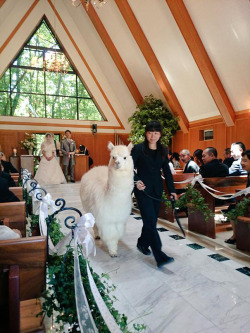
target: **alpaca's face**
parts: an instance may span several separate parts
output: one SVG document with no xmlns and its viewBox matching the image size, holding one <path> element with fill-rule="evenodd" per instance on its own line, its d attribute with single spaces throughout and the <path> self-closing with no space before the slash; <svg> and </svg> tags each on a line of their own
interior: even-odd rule
<svg viewBox="0 0 250 333">
<path fill-rule="evenodd" d="M 111 155 L 110 164 L 111 165 L 113 165 L 115 169 L 122 169 L 126 168 L 127 164 L 128 164 L 130 159 L 131 159 L 130 152 L 130 150 L 125 146 L 114 146 L 114 147 L 111 151 L 110 157 Z"/>
</svg>

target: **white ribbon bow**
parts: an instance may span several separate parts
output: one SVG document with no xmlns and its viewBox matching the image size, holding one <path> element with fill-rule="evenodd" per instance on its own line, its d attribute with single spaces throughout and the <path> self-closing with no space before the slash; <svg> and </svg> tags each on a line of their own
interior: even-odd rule
<svg viewBox="0 0 250 333">
<path fill-rule="evenodd" d="M 91 234 L 88 229 L 89 228 L 93 228 L 95 221 L 94 217 L 91 213 L 87 213 L 80 217 L 76 226 L 75 231 L 76 235 L 76 239 L 79 239 L 79 243 L 82 244 L 84 249 L 85 249 L 86 257 L 88 257 L 91 253 L 95 253 L 93 254 L 96 255 L 96 251 L 95 242 L 92 235 Z"/>
<path fill-rule="evenodd" d="M 47 235 L 47 228 L 46 219 L 48 216 L 49 207 L 50 207 L 53 213 L 57 210 L 57 206 L 56 208 L 55 203 L 52 199 L 51 195 L 48 192 L 42 199 L 40 203 L 40 211 L 39 218 L 40 230 L 42 235 Z"/>
</svg>

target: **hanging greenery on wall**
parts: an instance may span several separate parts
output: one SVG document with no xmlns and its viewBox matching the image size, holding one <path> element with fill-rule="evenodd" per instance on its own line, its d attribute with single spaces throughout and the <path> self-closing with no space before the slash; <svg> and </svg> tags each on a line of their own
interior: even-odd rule
<svg viewBox="0 0 250 333">
<path fill-rule="evenodd" d="M 148 96 L 145 96 L 144 100 L 142 104 L 137 106 L 135 113 L 127 120 L 131 123 L 131 130 L 130 134 L 129 139 L 134 144 L 136 144 L 144 141 L 144 137 L 145 127 L 148 122 L 153 120 L 157 120 L 162 124 L 163 130 L 161 141 L 163 144 L 168 145 L 171 139 L 176 132 L 179 128 L 178 122 L 178 118 L 173 115 L 167 108 L 160 99 L 154 98 L 152 94 Z"/>
</svg>

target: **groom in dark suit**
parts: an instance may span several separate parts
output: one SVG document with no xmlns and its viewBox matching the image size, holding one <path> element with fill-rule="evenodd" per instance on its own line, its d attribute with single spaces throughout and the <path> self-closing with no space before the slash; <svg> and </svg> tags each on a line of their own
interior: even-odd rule
<svg viewBox="0 0 250 333">
<path fill-rule="evenodd" d="M 63 140 L 62 141 L 61 146 L 61 150 L 63 154 L 63 162 L 62 162 L 64 169 L 64 174 L 67 181 L 68 178 L 68 169 L 70 166 L 70 174 L 71 182 L 75 182 L 74 176 L 75 158 L 76 145 L 75 141 L 71 139 L 71 132 L 70 130 L 66 130 L 65 133 L 66 138 Z"/>
</svg>

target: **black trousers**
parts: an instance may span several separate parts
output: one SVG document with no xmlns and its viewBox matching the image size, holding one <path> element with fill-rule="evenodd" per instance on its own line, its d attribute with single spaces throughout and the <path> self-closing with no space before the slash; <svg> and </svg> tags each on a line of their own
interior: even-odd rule
<svg viewBox="0 0 250 333">
<path fill-rule="evenodd" d="M 136 189 L 134 191 L 140 211 L 143 222 L 143 225 L 141 235 L 138 239 L 138 243 L 144 247 L 148 248 L 150 246 L 154 255 L 155 259 L 158 263 L 167 259 L 167 257 L 165 253 L 161 251 L 162 245 L 160 237 L 156 227 L 157 227 L 157 220 L 160 207 L 160 201 L 154 200 L 146 196 L 143 191 L 138 191 L 140 190 Z M 153 194 L 149 194 L 153 197 L 160 199 L 157 195 Z"/>
</svg>

